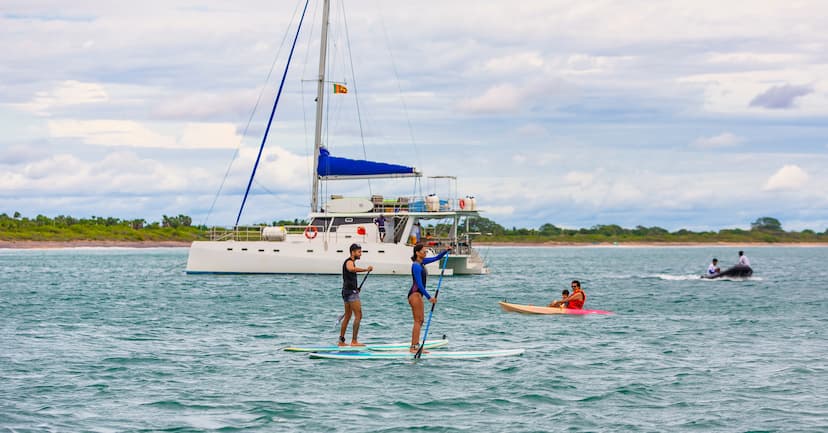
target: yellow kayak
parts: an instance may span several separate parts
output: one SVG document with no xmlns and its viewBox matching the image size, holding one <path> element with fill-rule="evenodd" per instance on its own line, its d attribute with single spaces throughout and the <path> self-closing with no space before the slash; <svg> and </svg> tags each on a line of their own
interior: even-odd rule
<svg viewBox="0 0 828 433">
<path fill-rule="evenodd" d="M 602 310 L 580 309 L 575 309 L 560 307 L 546 307 L 530 305 L 513 304 L 502 301 L 498 302 L 504 311 L 531 314 L 540 314 L 544 315 L 557 314 L 576 315 L 599 314 L 614 314 L 611 312 Z"/>
</svg>

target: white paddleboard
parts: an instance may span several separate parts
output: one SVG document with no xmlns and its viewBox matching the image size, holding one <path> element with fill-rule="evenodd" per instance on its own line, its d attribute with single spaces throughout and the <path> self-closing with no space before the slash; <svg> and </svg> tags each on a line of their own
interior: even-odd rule
<svg viewBox="0 0 828 433">
<path fill-rule="evenodd" d="M 401 359 L 414 360 L 415 354 L 406 352 L 368 352 L 346 351 L 338 352 L 310 353 L 309 357 L 315 359 L 361 360 L 392 359 Z M 472 351 L 454 352 L 439 351 L 424 353 L 421 356 L 422 359 L 468 359 L 498 357 L 515 356 L 521 355 L 526 351 L 523 349 L 508 349 L 506 350 Z"/>
<path fill-rule="evenodd" d="M 341 347 L 336 345 L 304 346 L 288 347 L 284 348 L 285 351 L 294 352 L 327 352 L 346 351 L 351 352 L 380 351 L 384 352 L 391 351 L 408 351 L 410 347 L 410 343 L 396 343 L 392 344 L 369 344 L 357 347 L 345 346 Z M 449 344 L 447 339 L 430 340 L 425 343 L 425 349 L 430 349 L 443 347 Z"/>
<path fill-rule="evenodd" d="M 339 198 L 329 200 L 325 205 L 324 210 L 328 213 L 364 213 L 373 211 L 374 206 L 370 199 L 358 198 Z"/>
</svg>

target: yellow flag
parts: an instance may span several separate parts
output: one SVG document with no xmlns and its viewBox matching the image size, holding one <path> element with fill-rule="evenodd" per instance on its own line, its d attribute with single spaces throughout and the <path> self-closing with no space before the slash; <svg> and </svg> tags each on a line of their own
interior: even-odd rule
<svg viewBox="0 0 828 433">
<path fill-rule="evenodd" d="M 334 94 L 347 94 L 348 90 L 346 86 L 338 84 L 333 84 Z"/>
</svg>

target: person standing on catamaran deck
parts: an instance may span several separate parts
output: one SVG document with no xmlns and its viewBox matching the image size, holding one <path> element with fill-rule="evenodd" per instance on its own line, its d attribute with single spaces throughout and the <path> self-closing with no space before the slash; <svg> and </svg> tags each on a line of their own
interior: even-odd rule
<svg viewBox="0 0 828 433">
<path fill-rule="evenodd" d="M 574 309 L 583 309 L 586 300 L 586 296 L 581 287 L 581 283 L 577 280 L 573 280 L 571 283 L 571 288 L 573 289 L 573 293 L 564 299 L 562 300 L 567 303 L 567 308 Z"/>
<path fill-rule="evenodd" d="M 343 262 L 342 269 L 343 284 L 342 289 L 342 296 L 344 303 L 344 317 L 342 322 L 338 345 L 345 346 L 345 335 L 348 324 L 353 314 L 354 319 L 352 329 L 352 335 L 351 346 L 364 346 L 364 344 L 358 342 L 358 336 L 359 328 L 362 316 L 361 304 L 359 296 L 359 287 L 357 281 L 357 273 L 362 272 L 369 272 L 373 270 L 372 265 L 365 268 L 360 268 L 356 266 L 355 262 L 361 258 L 362 250 L 361 246 L 353 243 L 350 247 L 350 257 Z"/>
<path fill-rule="evenodd" d="M 422 244 L 418 244 L 413 247 L 412 264 L 411 270 L 412 274 L 412 285 L 408 293 L 408 302 L 411 307 L 413 318 L 413 322 L 410 352 L 415 353 L 418 351 L 420 338 L 420 331 L 424 321 L 424 306 L 423 297 L 429 300 L 432 304 L 436 304 L 437 299 L 431 296 L 426 289 L 426 285 L 428 273 L 425 265 L 441 260 L 451 249 L 450 247 L 434 257 L 426 258 L 427 251 Z"/>
</svg>

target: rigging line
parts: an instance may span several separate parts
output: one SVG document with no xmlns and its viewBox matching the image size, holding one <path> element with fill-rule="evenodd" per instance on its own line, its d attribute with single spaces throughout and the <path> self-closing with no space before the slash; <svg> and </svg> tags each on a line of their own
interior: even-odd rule
<svg viewBox="0 0 828 433">
<path fill-rule="evenodd" d="M 341 4 L 344 28 L 345 32 L 346 44 L 348 51 L 348 56 L 353 84 L 353 90 L 356 110 L 357 112 L 358 122 L 363 153 L 365 160 L 368 160 L 363 125 L 361 114 L 357 89 L 356 75 L 353 63 L 353 56 L 352 52 L 347 19 L 347 15 L 345 11 L 345 1 L 342 1 Z M 371 179 L 367 180 L 370 195 L 373 195 Z"/>
<path fill-rule="evenodd" d="M 407 105 L 405 101 L 395 60 L 390 44 L 390 39 L 385 24 L 385 20 L 382 13 L 381 2 L 377 0 L 377 9 L 380 15 L 380 22 L 391 62 L 397 83 L 400 98 L 410 135 L 412 147 L 414 148 L 415 156 L 418 166 L 422 167 L 421 160 L 414 135 L 413 128 L 408 111 Z"/>
<path fill-rule="evenodd" d="M 249 117 L 238 144 L 234 152 L 217 192 L 203 221 L 202 225 L 206 225 L 209 218 L 212 213 L 223 188 L 229 176 L 233 164 L 239 155 L 241 147 L 260 103 L 265 90 L 277 62 L 280 56 L 289 32 L 285 31 L 276 54 L 266 77 L 262 85 L 256 101 Z M 296 17 L 301 2 L 297 2 L 290 20 L 288 28 L 290 28 Z"/>
<path fill-rule="evenodd" d="M 291 48 L 282 77 L 277 94 L 276 98 L 273 105 L 268 122 L 258 153 L 249 182 L 248 182 L 244 197 L 237 216 L 236 221 L 234 226 L 237 227 L 245 205 L 257 168 L 259 164 L 263 149 L 267 139 L 280 98 L 292 58 L 305 16 L 308 6 L 309 0 L 306 0 L 305 4 Z"/>
<path fill-rule="evenodd" d="M 312 176 L 317 175 L 313 173 L 314 157 L 312 149 L 313 144 L 308 141 L 311 135 L 309 131 L 309 125 L 307 117 L 307 111 L 305 101 L 305 92 L 304 88 L 305 80 L 301 78 L 300 83 L 300 97 L 302 108 L 304 132 L 305 155 L 312 155 L 308 160 L 308 164 L 306 168 L 307 179 L 311 179 L 311 183 L 307 184 L 308 190 L 307 189 L 308 196 L 312 196 Z M 307 43 L 306 48 L 301 77 L 305 77 L 307 73 L 308 61 L 310 57 L 311 43 Z M 315 29 L 315 20 L 312 20 L 308 33 L 312 35 Z M 317 13 L 319 2 L 314 2 L 314 8 L 311 15 L 315 17 Z"/>
</svg>

